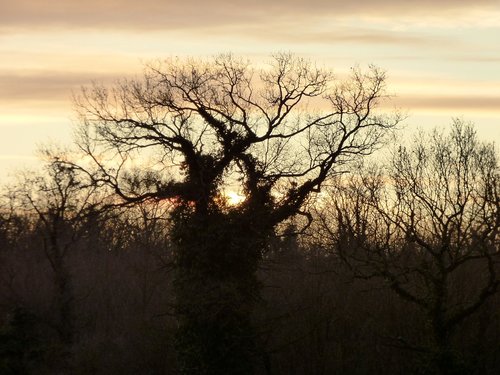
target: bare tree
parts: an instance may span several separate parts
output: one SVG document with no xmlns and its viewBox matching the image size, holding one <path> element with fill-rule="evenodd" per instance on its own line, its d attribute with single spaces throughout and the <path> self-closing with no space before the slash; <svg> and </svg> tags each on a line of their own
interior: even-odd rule
<svg viewBox="0 0 500 375">
<path fill-rule="evenodd" d="M 388 116 L 377 114 L 376 108 L 386 97 L 384 72 L 372 66 L 366 74 L 355 68 L 345 82 L 335 82 L 331 74 L 307 61 L 288 54 L 274 55 L 269 66 L 254 68 L 250 63 L 229 55 L 221 55 L 210 61 L 174 59 L 147 67 L 143 79 L 123 81 L 111 88 L 96 85 L 83 91 L 75 100 L 81 119 L 79 145 L 93 163 L 94 168 L 80 164 L 98 184 L 111 185 L 123 204 L 164 199 L 174 201 L 172 240 L 176 247 L 176 304 L 180 325 L 178 337 L 179 360 L 182 373 L 209 374 L 247 374 L 253 372 L 253 358 L 257 350 L 250 322 L 250 312 L 259 292 L 256 270 L 267 243 L 277 224 L 295 215 L 310 215 L 302 209 L 313 193 L 318 192 L 327 178 L 345 169 L 348 162 L 371 153 L 384 141 L 385 137 L 402 119 L 398 114 Z M 238 189 L 246 196 L 243 203 L 231 206 L 224 200 L 227 189 Z"/>
<path fill-rule="evenodd" d="M 74 297 L 71 274 L 67 261 L 68 253 L 78 240 L 82 238 L 88 229 L 87 224 L 90 218 L 95 218 L 98 214 L 98 208 L 102 202 L 103 196 L 96 192 L 97 187 L 76 169 L 69 166 L 64 161 L 64 155 L 63 151 L 57 151 L 58 156 L 54 156 L 50 150 L 42 151 L 48 159 L 41 172 L 26 172 L 19 175 L 17 185 L 11 188 L 14 209 L 18 214 L 25 215 L 33 225 L 33 232 L 38 234 L 40 239 L 40 246 L 50 264 L 53 273 L 55 289 L 55 308 L 57 312 L 57 320 L 53 325 L 57 330 L 63 349 L 64 356 L 69 355 L 74 339 L 75 324 Z"/>
<path fill-rule="evenodd" d="M 498 157 L 493 144 L 479 142 L 472 125 L 456 120 L 449 135 L 435 130 L 430 136 L 420 134 L 410 147 L 398 147 L 387 169 L 371 169 L 340 184 L 332 197 L 333 205 L 322 213 L 322 227 L 328 237 L 334 241 L 338 253 L 349 266 L 357 277 L 369 279 L 375 277 L 384 279 L 390 288 L 403 299 L 418 306 L 426 314 L 429 324 L 428 328 L 433 339 L 433 345 L 398 340 L 404 347 L 431 354 L 436 366 L 442 374 L 461 374 L 464 368 L 453 351 L 452 338 L 463 321 L 474 313 L 497 291 L 500 280 L 497 275 L 499 255 L 500 206 Z M 470 277 L 471 272 L 475 273 L 475 278 Z"/>
</svg>

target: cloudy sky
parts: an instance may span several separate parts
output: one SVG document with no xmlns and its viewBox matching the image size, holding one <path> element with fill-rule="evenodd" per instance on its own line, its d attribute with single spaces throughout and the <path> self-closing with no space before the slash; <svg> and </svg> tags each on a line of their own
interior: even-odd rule
<svg viewBox="0 0 500 375">
<path fill-rule="evenodd" d="M 500 145 L 500 0 L 360 0 L 349 4 L 339 0 L 278 1 L 268 0 L 207 0 L 203 1 L 189 0 L 0 0 L 0 179 L 13 168 L 31 164 L 37 145 L 49 142 L 70 142 L 72 124 L 71 93 L 94 80 L 108 82 L 120 77 L 140 75 L 144 62 L 164 57 L 193 55 L 208 56 L 222 52 L 231 52 L 264 61 L 271 52 L 290 51 L 330 67 L 340 75 L 354 65 L 374 64 L 388 71 L 390 91 L 396 94 L 394 103 L 408 111 L 407 129 L 447 126 L 453 117 L 461 117 L 475 122 L 481 137 L 496 140 Z"/>
</svg>

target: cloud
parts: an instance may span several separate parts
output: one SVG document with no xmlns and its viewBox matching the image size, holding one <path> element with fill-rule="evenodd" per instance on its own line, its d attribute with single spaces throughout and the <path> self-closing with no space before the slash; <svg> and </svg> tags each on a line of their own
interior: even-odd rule
<svg viewBox="0 0 500 375">
<path fill-rule="evenodd" d="M 87 85 L 93 81 L 105 82 L 111 82 L 124 76 L 117 77 L 111 74 L 83 73 L 79 72 L 59 72 L 53 71 L 31 72 L 24 72 L 0 72 L 0 103 L 27 101 L 33 100 L 38 102 L 55 101 L 64 101 L 69 100 L 72 91 L 77 90 L 82 86 Z"/>
<path fill-rule="evenodd" d="M 335 26 L 331 27 L 326 30 L 310 25 L 304 25 L 300 28 L 296 28 L 292 23 L 285 23 L 281 25 L 271 28 L 266 25 L 262 26 L 234 27 L 230 26 L 224 30 L 213 30 L 205 34 L 217 36 L 230 32 L 247 38 L 261 40 L 266 40 L 266 42 L 282 42 L 294 44 L 323 44 L 346 43 L 373 44 L 409 45 L 424 44 L 437 44 L 442 42 L 442 38 L 436 37 L 430 38 L 410 32 L 405 32 L 387 29 L 377 29 L 366 27 L 358 26 L 354 28 Z"/>
<path fill-rule="evenodd" d="M 391 103 L 402 108 L 408 109 L 411 111 L 415 110 L 422 111 L 454 111 L 456 115 L 460 115 L 466 112 L 482 112 L 495 113 L 500 114 L 500 96 L 461 95 L 453 96 L 415 96 L 409 95 L 407 96 L 394 98 Z"/>
<path fill-rule="evenodd" d="M 0 70 L 0 106 L 4 112 L 8 108 L 24 108 L 24 116 L 31 105 L 48 110 L 53 107 L 54 111 L 59 108 L 67 108 L 73 92 L 78 92 L 82 86 L 88 85 L 94 81 L 111 84 L 122 78 L 132 78 L 137 75 L 113 71 L 102 72 L 86 71 L 84 66 L 80 66 L 80 70 L 73 71 L 61 70 Z M 394 77 L 394 82 L 390 85 L 398 95 L 391 100 L 390 104 L 409 110 L 429 110 L 433 111 L 452 110 L 458 114 L 473 111 L 500 113 L 500 97 L 497 90 L 498 84 L 497 80 L 484 81 L 480 80 L 460 80 L 431 76 L 409 77 L 405 75 Z"/>
<path fill-rule="evenodd" d="M 358 17 L 365 16 L 389 18 L 396 22 L 398 18 L 410 14 L 418 18 L 430 15 L 440 15 L 450 20 L 458 14 L 469 14 L 477 9 L 490 10 L 496 9 L 497 0 L 442 0 L 438 2 L 431 0 L 410 1 L 392 0 L 364 0 L 348 2 L 344 0 L 310 0 L 306 2 L 302 0 L 275 1 L 261 0 L 213 0 L 202 2 L 195 0 L 144 0 L 140 1 L 132 0 L 55 0 L 49 1 L 29 0 L 3 1 L 0 23 L 4 28 L 24 28 L 43 27 L 127 29 L 135 30 L 196 28 L 211 27 L 223 27 L 229 25 L 255 24 L 255 22 L 278 23 L 283 20 L 293 20 L 299 25 L 309 21 L 312 16 L 333 20 L 340 16 L 349 16 Z"/>
</svg>

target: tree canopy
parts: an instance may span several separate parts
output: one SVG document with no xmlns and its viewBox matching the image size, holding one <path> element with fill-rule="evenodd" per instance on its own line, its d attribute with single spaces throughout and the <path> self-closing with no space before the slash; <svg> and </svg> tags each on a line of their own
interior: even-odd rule
<svg viewBox="0 0 500 375">
<path fill-rule="evenodd" d="M 246 197 L 245 206 L 268 204 L 272 194 L 274 223 L 279 222 L 296 213 L 312 191 L 317 190 L 329 175 L 339 172 L 345 163 L 360 156 L 369 154 L 381 145 L 389 130 L 395 127 L 401 120 L 400 114 L 382 115 L 376 109 L 387 96 L 385 73 L 372 65 L 366 73 L 355 67 L 346 81 L 337 81 L 330 71 L 319 68 L 307 60 L 288 54 L 276 54 L 266 66 L 254 66 L 249 62 L 231 55 L 220 55 L 209 61 L 192 59 L 173 59 L 147 66 L 143 79 L 125 80 L 110 88 L 98 85 L 83 90 L 76 100 L 82 122 L 80 144 L 99 166 L 96 178 L 112 185 L 125 201 L 136 201 L 151 198 L 172 198 L 193 202 L 197 207 L 207 209 L 229 179 L 237 183 Z M 138 157 L 139 153 L 146 153 L 154 159 L 152 168 L 131 174 L 123 168 L 125 161 Z M 119 163 L 110 168 L 98 154 L 98 149 L 114 152 Z"/>
</svg>

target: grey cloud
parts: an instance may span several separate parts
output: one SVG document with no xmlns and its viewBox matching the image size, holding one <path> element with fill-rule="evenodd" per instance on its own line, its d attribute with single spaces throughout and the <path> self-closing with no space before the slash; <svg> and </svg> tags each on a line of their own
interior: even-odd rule
<svg viewBox="0 0 500 375">
<path fill-rule="evenodd" d="M 66 101 L 70 99 L 72 91 L 78 91 L 81 86 L 87 85 L 94 81 L 105 83 L 112 83 L 119 79 L 128 77 L 121 74 L 88 72 L 30 71 L 0 71 L 0 103 L 22 103 L 27 101 L 46 102 Z M 390 102 L 390 106 L 395 105 L 399 107 L 411 110 L 425 109 L 440 110 L 454 110 L 459 114 L 464 111 L 478 110 L 492 112 L 500 112 L 500 96 L 488 95 L 465 95 L 449 96 L 445 95 L 431 96 L 406 95 L 394 97 Z"/>
<path fill-rule="evenodd" d="M 279 30 L 268 30 L 270 28 L 250 29 L 248 33 L 248 37 L 271 40 L 280 42 L 303 43 L 329 44 L 336 43 L 352 43 L 385 44 L 435 44 L 440 42 L 440 39 L 435 37 L 431 38 L 424 37 L 410 33 L 400 31 L 382 30 L 376 30 L 363 28 L 351 29 L 334 27 L 328 31 L 322 31 L 308 30 L 305 28 L 298 30 L 284 27 Z"/>
<path fill-rule="evenodd" d="M 264 0 L 214 0 L 202 2 L 195 0 L 145 0 L 141 1 L 131 0 L 54 0 L 50 1 L 30 0 L 19 0 L 15 1 L 1 0 L 0 24 L 5 28 L 34 27 L 94 27 L 138 30 L 143 29 L 172 29 L 202 27 L 222 27 L 229 25 L 251 24 L 257 22 L 275 23 L 284 19 L 304 23 L 310 16 L 333 17 L 341 15 L 376 15 L 388 17 L 411 13 L 415 15 L 438 14 L 449 16 L 455 12 L 466 11 L 479 8 L 492 9 L 497 5 L 497 0 L 442 0 L 438 2 L 434 0 L 407 1 L 395 0 L 364 0 L 347 2 L 343 0 L 310 0 L 306 2 L 302 0 L 274 1 Z"/>
<path fill-rule="evenodd" d="M 0 102 L 18 104 L 28 101 L 45 102 L 51 102 L 66 101 L 70 99 L 72 91 L 78 91 L 82 85 L 87 85 L 94 80 L 99 82 L 110 83 L 116 81 L 119 77 L 113 75 L 74 73 L 42 72 L 36 73 L 32 72 L 28 74 L 10 74 L 0 73 Z M 457 96 L 417 96 L 407 95 L 403 97 L 396 97 L 391 100 L 389 106 L 395 105 L 402 108 L 411 110 L 452 110 L 458 114 L 469 111 L 500 112 L 500 96 L 469 96 L 465 95 Z"/>
<path fill-rule="evenodd" d="M 394 104 L 403 108 L 408 108 L 411 110 L 423 109 L 432 110 L 454 110 L 458 115 L 465 111 L 470 111 L 493 112 L 500 113 L 500 96 L 471 96 L 464 95 L 460 96 L 415 96 L 395 97 L 391 104 Z"/>
<path fill-rule="evenodd" d="M 77 90 L 81 87 L 89 84 L 93 81 L 105 82 L 111 82 L 124 76 L 118 76 L 90 73 L 75 73 L 46 71 L 44 72 L 0 72 L 0 101 L 4 103 L 8 102 L 37 101 L 53 101 L 68 100 L 71 96 L 72 91 Z"/>
</svg>

